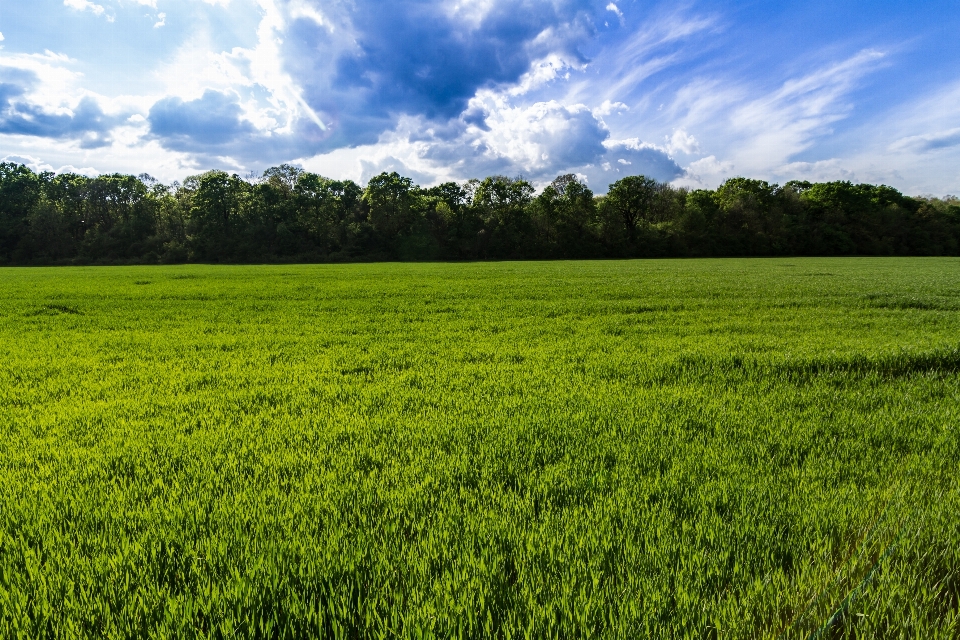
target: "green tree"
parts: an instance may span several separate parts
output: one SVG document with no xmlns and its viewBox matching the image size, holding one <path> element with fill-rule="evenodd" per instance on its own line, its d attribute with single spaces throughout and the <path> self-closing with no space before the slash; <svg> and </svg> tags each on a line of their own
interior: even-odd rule
<svg viewBox="0 0 960 640">
<path fill-rule="evenodd" d="M 528 206 L 532 200 L 534 190 L 531 184 L 521 178 L 512 179 L 505 176 L 491 176 L 474 185 L 472 208 L 483 224 L 483 238 L 480 249 L 481 253 L 493 257 L 521 257 L 524 239 L 529 230 L 529 213 Z"/>
<path fill-rule="evenodd" d="M 41 198 L 41 182 L 37 174 L 24 165 L 2 162 L 0 166 L 0 262 L 7 263 L 28 258 L 26 255 L 16 255 L 17 248 L 28 232 L 30 214 Z"/>
<path fill-rule="evenodd" d="M 398 244 L 399 237 L 409 234 L 415 222 L 416 215 L 414 185 L 411 179 L 401 176 L 395 172 L 388 173 L 384 172 L 372 178 L 368 183 L 363 195 L 363 201 L 366 206 L 371 226 L 380 249 L 389 255 L 394 255 Z"/>
<path fill-rule="evenodd" d="M 631 244 L 635 243 L 638 225 L 644 221 L 648 222 L 652 219 L 653 206 L 658 193 L 659 183 L 655 180 L 644 175 L 625 177 L 610 185 L 604 204 L 622 223 Z"/>
<path fill-rule="evenodd" d="M 532 203 L 533 216 L 539 229 L 540 244 L 547 256 L 575 258 L 595 255 L 598 249 L 591 240 L 595 237 L 596 206 L 593 192 L 573 174 L 565 174 L 557 177 Z"/>
<path fill-rule="evenodd" d="M 240 218 L 239 214 L 250 189 L 250 185 L 235 174 L 230 175 L 222 171 L 210 171 L 187 181 L 192 190 L 189 232 L 193 258 L 216 261 L 234 259 L 236 255 L 236 239 Z"/>
</svg>

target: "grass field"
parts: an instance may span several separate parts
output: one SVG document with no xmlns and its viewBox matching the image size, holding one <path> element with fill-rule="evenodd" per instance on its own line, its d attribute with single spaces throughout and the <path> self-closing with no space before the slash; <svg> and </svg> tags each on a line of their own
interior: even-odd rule
<svg viewBox="0 0 960 640">
<path fill-rule="evenodd" d="M 960 629 L 960 259 L 833 259 L 10 269 L 0 270 L 0 637 L 415 637 L 808 638 L 959 638 Z"/>
</svg>

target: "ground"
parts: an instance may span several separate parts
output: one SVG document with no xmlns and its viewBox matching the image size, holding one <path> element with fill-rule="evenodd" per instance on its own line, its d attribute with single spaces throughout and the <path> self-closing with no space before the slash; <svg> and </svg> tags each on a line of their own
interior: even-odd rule
<svg viewBox="0 0 960 640">
<path fill-rule="evenodd" d="M 333 637 L 806 637 L 822 628 L 837 637 L 958 637 L 960 538 L 960 259 L 794 259 L 267 266 L 200 266 L 0 269 L 0 634 L 4 637 L 299 637 L 313 633 Z"/>
</svg>

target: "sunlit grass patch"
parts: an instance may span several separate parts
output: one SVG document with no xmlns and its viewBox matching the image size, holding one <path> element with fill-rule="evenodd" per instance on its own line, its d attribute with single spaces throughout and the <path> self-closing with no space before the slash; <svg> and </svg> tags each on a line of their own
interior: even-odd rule
<svg viewBox="0 0 960 640">
<path fill-rule="evenodd" d="M 960 585 L 960 314 L 953 307 L 960 273 L 955 259 L 782 259 L 247 267 L 203 266 L 4 270 L 0 279 L 0 637 L 675 637 L 958 637 Z"/>
</svg>

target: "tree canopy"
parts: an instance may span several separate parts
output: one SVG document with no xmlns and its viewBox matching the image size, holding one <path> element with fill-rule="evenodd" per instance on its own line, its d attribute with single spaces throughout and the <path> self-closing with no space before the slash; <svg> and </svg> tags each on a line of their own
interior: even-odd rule
<svg viewBox="0 0 960 640">
<path fill-rule="evenodd" d="M 376 175 L 364 188 L 350 180 L 333 180 L 285 164 L 268 170 L 255 180 L 214 170 L 167 186 L 146 175 L 110 174 L 92 178 L 74 174 L 36 173 L 24 165 L 0 162 L 0 264 L 96 264 L 208 262 L 527 259 L 692 256 L 855 255 L 960 255 L 960 199 L 909 197 L 890 187 L 841 181 L 824 183 L 795 181 L 780 185 L 741 177 L 730 179 L 715 190 L 678 188 L 644 176 L 630 176 L 613 183 L 605 196 L 597 196 L 575 175 L 561 175 L 538 194 L 526 179 L 501 176 L 424 188 L 395 172 Z"/>
</svg>

